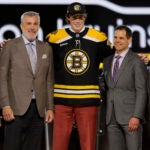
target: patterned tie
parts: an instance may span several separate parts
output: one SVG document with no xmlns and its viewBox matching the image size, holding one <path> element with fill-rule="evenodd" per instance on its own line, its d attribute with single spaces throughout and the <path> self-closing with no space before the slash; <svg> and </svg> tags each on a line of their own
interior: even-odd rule
<svg viewBox="0 0 150 150">
<path fill-rule="evenodd" d="M 33 73 L 35 74 L 36 65 L 37 61 L 37 58 L 36 53 L 32 47 L 34 44 L 33 43 L 29 43 L 28 46 L 29 53 L 28 53 L 30 60 L 32 68 Z"/>
<path fill-rule="evenodd" d="M 115 56 L 116 60 L 114 64 L 113 72 L 112 77 L 115 83 L 117 80 L 117 76 L 119 68 L 119 60 L 121 57 L 122 56 L 119 55 Z"/>
</svg>

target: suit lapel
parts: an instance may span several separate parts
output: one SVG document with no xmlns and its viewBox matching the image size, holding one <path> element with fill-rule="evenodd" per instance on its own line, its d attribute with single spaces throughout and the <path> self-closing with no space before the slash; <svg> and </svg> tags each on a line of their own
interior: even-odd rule
<svg viewBox="0 0 150 150">
<path fill-rule="evenodd" d="M 36 44 L 37 58 L 37 63 L 36 68 L 35 75 L 38 73 L 40 66 L 43 52 L 42 49 L 43 48 L 39 41 L 37 39 Z"/>
<path fill-rule="evenodd" d="M 23 58 L 25 62 L 26 65 L 27 63 L 27 66 L 32 75 L 33 75 L 32 69 L 29 57 L 27 51 L 25 44 L 22 38 L 23 37 L 18 38 L 18 44 L 17 42 L 18 47 L 17 45 L 19 51 L 21 51 L 20 54 L 21 55 L 23 56 L 20 58 Z"/>
<path fill-rule="evenodd" d="M 122 75 L 124 70 L 126 68 L 124 67 L 128 67 L 127 63 L 128 63 L 131 57 L 131 54 L 130 49 L 123 60 L 118 72 L 118 77 L 116 82 L 116 84 L 119 79 L 120 79 L 121 75 L 121 73 Z"/>
</svg>

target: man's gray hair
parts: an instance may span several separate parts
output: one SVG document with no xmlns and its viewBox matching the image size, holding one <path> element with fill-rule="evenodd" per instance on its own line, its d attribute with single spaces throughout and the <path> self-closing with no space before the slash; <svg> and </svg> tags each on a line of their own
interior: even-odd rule
<svg viewBox="0 0 150 150">
<path fill-rule="evenodd" d="M 40 18 L 39 13 L 33 11 L 29 11 L 24 13 L 21 15 L 21 23 L 24 21 L 24 17 L 27 16 L 37 16 L 39 21 L 39 25 L 40 23 Z"/>
</svg>

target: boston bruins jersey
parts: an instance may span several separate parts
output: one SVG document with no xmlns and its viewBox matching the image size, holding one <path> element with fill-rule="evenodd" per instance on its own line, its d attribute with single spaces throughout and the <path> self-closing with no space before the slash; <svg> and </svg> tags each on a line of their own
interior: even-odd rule
<svg viewBox="0 0 150 150">
<path fill-rule="evenodd" d="M 89 28 L 85 28 L 81 33 L 75 33 L 71 31 L 67 28 L 68 29 L 59 29 L 47 35 L 46 39 L 50 43 L 53 48 L 54 59 L 55 75 L 54 96 L 54 100 L 55 104 L 72 105 L 77 105 L 81 106 L 90 105 L 99 105 L 99 99 L 101 98 L 100 94 L 99 85 L 99 65 L 103 58 L 107 56 L 112 54 L 112 51 L 107 41 L 107 38 L 105 34 L 94 29 Z"/>
</svg>

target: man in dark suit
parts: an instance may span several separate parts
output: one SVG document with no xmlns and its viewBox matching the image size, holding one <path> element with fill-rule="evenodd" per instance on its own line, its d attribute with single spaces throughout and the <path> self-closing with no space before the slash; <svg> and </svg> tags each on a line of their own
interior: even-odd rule
<svg viewBox="0 0 150 150">
<path fill-rule="evenodd" d="M 39 14 L 35 12 L 30 11 L 24 13 L 21 17 L 21 22 L 20 26 L 22 31 L 22 36 L 18 38 L 8 41 L 6 45 L 3 47 L 0 58 L 0 105 L 2 109 L 2 114 L 5 121 L 6 121 L 5 128 L 4 150 L 41 150 L 41 143 L 43 135 L 44 127 L 44 115 L 45 117 L 45 123 L 51 123 L 54 117 L 53 110 L 53 85 L 54 81 L 53 64 L 53 59 L 52 48 L 47 44 L 36 39 L 37 34 L 40 26 L 40 18 Z M 44 113 L 46 109 L 46 114 Z"/>
<path fill-rule="evenodd" d="M 110 150 L 126 150 L 124 149 L 133 150 L 142 150 L 142 145 L 141 143 L 142 139 L 142 124 L 141 124 L 144 119 L 145 106 L 147 97 L 147 84 L 146 86 L 147 78 L 147 72 L 146 67 L 139 57 L 136 54 L 129 50 L 129 45 L 132 40 L 132 32 L 128 27 L 124 26 L 120 26 L 115 29 L 114 40 L 114 45 L 116 50 L 115 54 L 109 57 L 104 60 L 104 74 L 106 82 L 107 88 L 107 100 L 106 121 L 108 133 L 108 144 Z"/>
</svg>

